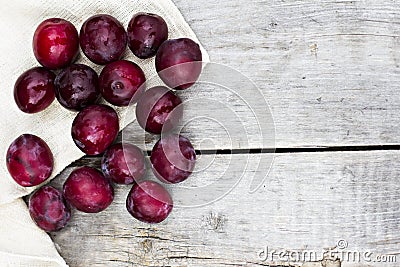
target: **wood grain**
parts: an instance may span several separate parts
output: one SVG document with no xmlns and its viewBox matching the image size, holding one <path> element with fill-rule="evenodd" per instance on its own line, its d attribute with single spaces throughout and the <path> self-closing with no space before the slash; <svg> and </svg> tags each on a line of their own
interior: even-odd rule
<svg viewBox="0 0 400 267">
<path fill-rule="evenodd" d="M 395 1 L 371 0 L 345 1 L 293 1 L 274 0 L 236 1 L 225 0 L 215 1 L 195 1 L 175 0 L 175 2 L 209 53 L 213 62 L 225 64 L 238 70 L 255 82 L 265 96 L 273 114 L 276 130 L 276 147 L 285 147 L 361 145 L 382 144 L 398 144 L 398 133 L 400 101 L 400 71 L 399 67 L 400 53 L 400 5 Z M 241 144 L 236 143 L 232 145 L 225 140 L 225 133 L 221 127 L 209 121 L 196 121 L 184 132 L 198 145 L 210 134 L 220 148 L 238 148 Z M 198 92 L 193 90 L 187 94 L 209 96 L 214 99 L 224 100 L 225 94 L 222 90 L 215 92 L 201 88 Z M 202 107 L 190 106 L 187 112 L 200 113 L 204 109 L 211 109 L 218 113 L 218 107 L 212 106 Z M 247 114 L 247 108 L 239 104 L 235 108 L 235 112 Z M 234 123 L 227 117 L 223 123 L 228 126 Z M 248 146 L 258 148 L 259 142 L 255 141 Z"/>
<path fill-rule="evenodd" d="M 268 262 L 261 261 L 256 254 L 266 247 L 277 250 L 315 250 L 320 254 L 324 249 L 333 248 L 340 239 L 348 241 L 348 251 L 372 251 L 374 256 L 380 254 L 395 254 L 400 261 L 399 241 L 400 237 L 399 182 L 400 170 L 397 163 L 400 159 L 400 152 L 396 151 L 380 152 L 353 152 L 277 154 L 271 172 L 259 190 L 252 194 L 248 192 L 251 175 L 264 176 L 253 159 L 250 163 L 242 178 L 232 191 L 220 200 L 197 208 L 175 207 L 169 218 L 159 225 L 148 225 L 135 220 L 125 211 L 125 199 L 130 186 L 116 186 L 115 201 L 107 210 L 98 214 L 86 214 L 75 211 L 71 222 L 63 231 L 51 235 L 61 254 L 72 267 L 103 266 L 266 266 Z M 242 163 L 248 155 L 203 155 L 198 164 L 198 169 L 208 165 L 204 170 L 196 173 L 190 179 L 190 185 L 215 182 L 216 188 L 212 193 L 222 194 L 229 191 L 229 175 L 242 172 Z M 54 183 L 59 187 L 72 168 L 68 168 Z M 179 204 L 183 197 L 171 189 L 175 202 Z M 192 195 L 192 200 L 209 199 L 209 195 Z M 351 262 L 343 262 L 341 266 L 361 266 Z M 93 165 L 98 167 L 99 162 L 94 160 Z M 260 153 L 260 157 L 270 156 Z M 149 173 L 149 180 L 154 177 Z"/>
<path fill-rule="evenodd" d="M 195 119 L 185 126 L 183 132 L 199 150 L 263 148 L 274 146 L 282 148 L 344 146 L 398 145 L 400 96 L 397 92 L 400 88 L 400 5 L 395 1 L 371 0 L 343 1 L 245 0 L 194 1 L 174 0 L 210 55 L 212 62 L 225 64 L 241 72 L 256 84 L 265 98 L 249 105 L 227 90 L 204 85 L 179 93 L 185 101 L 202 98 L 211 100 L 206 104 L 187 103 L 185 114 L 188 118 L 203 114 L 215 113 L 216 117 L 224 113 L 220 107 L 226 105 L 235 116 L 225 115 L 223 120 Z M 176 207 L 168 220 L 160 225 L 146 225 L 135 220 L 125 211 L 124 202 L 130 187 L 117 186 L 115 201 L 109 209 L 97 215 L 74 212 L 72 221 L 67 228 L 52 236 L 61 254 L 72 267 L 95 266 L 269 266 L 270 262 L 259 260 L 259 250 L 322 251 L 336 246 L 340 239 L 348 241 L 348 251 L 373 252 L 372 257 L 382 254 L 397 255 L 397 263 L 385 263 L 344 261 L 340 262 L 330 261 L 307 263 L 303 267 L 314 266 L 397 266 L 400 259 L 399 167 L 400 151 L 384 151 L 301 153 L 276 154 L 274 164 L 262 187 L 254 193 L 248 193 L 254 177 L 262 181 L 269 169 L 256 167 L 259 159 L 270 162 L 272 154 L 245 155 L 202 155 L 197 166 L 206 168 L 192 176 L 187 185 L 192 186 L 216 182 L 211 194 L 194 194 L 190 196 L 193 201 L 207 203 L 211 196 L 223 196 L 236 180 L 240 182 L 220 200 L 195 208 Z M 124 133 L 123 139 L 149 149 L 157 141 L 157 137 L 142 134 L 134 122 Z M 272 113 L 274 124 L 268 124 L 271 135 L 260 137 L 252 109 L 268 111 L 268 105 Z M 177 189 L 170 189 L 177 204 L 187 203 L 188 196 Z M 74 165 L 99 165 L 99 158 L 84 158 Z M 66 169 L 54 183 L 59 187 L 73 167 Z M 241 83 L 234 90 L 248 92 L 251 84 Z M 228 135 L 225 130 L 246 129 L 245 134 Z M 271 265 L 290 265 L 282 260 Z"/>
</svg>

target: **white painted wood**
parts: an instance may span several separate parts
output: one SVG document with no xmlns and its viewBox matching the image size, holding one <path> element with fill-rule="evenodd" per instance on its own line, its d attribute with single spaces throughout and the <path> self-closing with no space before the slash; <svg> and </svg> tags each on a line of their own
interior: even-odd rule
<svg viewBox="0 0 400 267">
<path fill-rule="evenodd" d="M 319 253 L 336 245 L 339 239 L 347 240 L 349 251 L 372 252 L 374 256 L 382 254 L 397 254 L 397 263 L 371 266 L 398 266 L 400 259 L 400 221 L 399 170 L 400 152 L 396 151 L 377 152 L 298 153 L 292 154 L 277 154 L 271 172 L 259 190 L 252 194 L 248 192 L 251 175 L 264 176 L 264 172 L 258 170 L 254 160 L 250 161 L 242 179 L 232 191 L 219 201 L 197 208 L 176 207 L 166 221 L 158 225 L 149 225 L 136 221 L 125 211 L 125 199 L 130 186 L 118 186 L 114 203 L 105 211 L 98 214 L 85 214 L 75 211 L 69 225 L 59 233 L 51 234 L 61 254 L 72 267 L 105 266 L 263 266 L 268 264 L 259 259 L 257 254 L 267 246 L 270 250 L 314 250 Z M 216 192 L 222 194 L 228 191 L 229 179 L 223 179 L 223 174 L 242 174 L 242 162 L 246 160 L 247 155 L 217 155 L 207 169 L 191 176 L 187 184 L 197 185 L 216 180 Z M 201 156 L 197 170 L 208 164 L 213 155 Z M 54 182 L 59 187 L 70 171 L 70 167 Z M 177 204 L 183 198 L 172 188 L 172 194 Z M 360 265 L 350 262 L 343 262 L 342 266 L 370 266 L 365 262 Z M 208 195 L 194 195 L 192 199 L 207 199 Z M 257 154 L 251 158 L 270 156 Z M 313 263 L 304 266 L 322 266 Z M 98 160 L 91 165 L 99 166 Z M 237 179 L 237 175 L 230 178 Z"/>
</svg>

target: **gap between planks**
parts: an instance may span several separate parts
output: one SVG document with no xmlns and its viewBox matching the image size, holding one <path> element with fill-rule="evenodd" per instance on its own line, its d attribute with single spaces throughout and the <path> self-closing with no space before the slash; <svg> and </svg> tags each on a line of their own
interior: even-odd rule
<svg viewBox="0 0 400 267">
<path fill-rule="evenodd" d="M 364 146 L 341 146 L 319 147 L 313 147 L 283 148 L 274 148 L 242 149 L 232 149 L 200 150 L 196 150 L 196 155 L 229 155 L 252 154 L 267 154 L 274 153 L 278 154 L 295 153 L 310 153 L 333 152 L 353 152 L 386 151 L 396 151 L 400 150 L 400 145 L 368 145 Z M 85 156 L 70 164 L 67 168 L 80 166 L 88 161 L 95 161 L 100 160 L 101 157 L 97 156 Z M 143 152 L 149 156 L 151 155 L 151 150 L 146 150 Z"/>
</svg>

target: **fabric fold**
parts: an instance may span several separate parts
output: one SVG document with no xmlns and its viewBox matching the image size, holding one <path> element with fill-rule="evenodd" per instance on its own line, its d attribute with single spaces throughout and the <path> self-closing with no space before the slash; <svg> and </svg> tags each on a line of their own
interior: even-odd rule
<svg viewBox="0 0 400 267">
<path fill-rule="evenodd" d="M 57 266 L 67 266 L 65 262 L 58 253 L 53 243 L 48 235 L 34 224 L 30 217 L 26 205 L 22 199 L 18 199 L 10 203 L 4 204 L 0 206 L 0 216 L 1 220 L 0 229 L 0 266 Z"/>
</svg>

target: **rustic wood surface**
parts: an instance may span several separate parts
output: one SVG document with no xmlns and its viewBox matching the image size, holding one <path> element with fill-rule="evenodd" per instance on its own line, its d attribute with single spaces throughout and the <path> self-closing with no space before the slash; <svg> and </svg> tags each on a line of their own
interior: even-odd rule
<svg viewBox="0 0 400 267">
<path fill-rule="evenodd" d="M 179 1 L 175 2 L 208 51 L 212 61 L 229 65 L 252 79 L 265 95 L 272 110 L 275 121 L 277 147 L 391 144 L 398 144 L 398 134 L 400 98 L 398 93 L 400 84 L 399 66 L 400 52 L 400 4 L 396 1 L 366 0 L 356 1 L 292 1 L 265 0 L 245 1 Z"/>
<path fill-rule="evenodd" d="M 193 209 L 177 207 L 166 222 L 153 226 L 140 223 L 129 216 L 125 210 L 124 203 L 129 187 L 117 187 L 115 201 L 109 209 L 97 215 L 75 212 L 70 225 L 59 233 L 51 234 L 61 254 L 72 267 L 107 266 L 268 266 L 257 257 L 261 249 L 290 250 L 321 250 L 335 247 L 340 239 L 346 240 L 350 251 L 372 251 L 373 255 L 386 254 L 397 255 L 397 263 L 384 263 L 343 261 L 341 266 L 398 266 L 400 259 L 400 219 L 399 170 L 400 151 L 390 150 L 353 152 L 291 153 L 277 154 L 270 173 L 260 189 L 252 194 L 248 192 L 249 177 L 264 177 L 267 172 L 258 170 L 253 161 L 243 170 L 242 163 L 249 155 L 203 155 L 199 160 L 199 167 L 214 158 L 213 164 L 189 179 L 194 183 L 215 180 L 227 170 L 235 179 L 244 172 L 243 179 L 232 191 L 219 201 Z M 291 149 L 310 147 L 346 147 L 362 146 L 365 151 L 370 146 L 398 145 L 400 89 L 400 4 L 395 1 L 370 0 L 348 1 L 285 1 L 245 0 L 195 1 L 173 0 L 177 5 L 209 53 L 212 61 L 228 65 L 248 76 L 262 91 L 272 111 L 275 127 L 275 147 Z M 228 149 L 265 148 L 265 144 L 255 136 L 249 119 L 247 142 L 227 139 L 221 127 L 208 121 L 195 121 L 183 130 L 199 150 Z M 229 99 L 226 94 L 206 88 L 195 92 L 196 96 Z M 193 106 L 188 106 L 188 114 L 195 114 L 207 110 L 218 110 L 215 106 Z M 98 166 L 98 158 L 85 158 L 74 165 L 84 164 Z M 235 111 L 246 117 L 249 111 L 245 105 L 235 104 Z M 69 167 L 53 182 L 59 186 L 73 167 Z M 223 179 L 217 183 L 220 193 L 225 192 L 230 179 Z M 124 137 L 135 144 L 137 131 L 132 128 Z M 337 262 L 318 262 L 303 265 L 308 266 L 337 266 Z M 149 135 L 145 137 L 149 148 L 157 139 Z M 270 158 L 272 154 L 253 154 L 254 158 Z M 183 99 L 190 98 L 190 92 L 182 92 Z M 254 108 L 260 108 L 266 103 L 261 100 Z M 228 119 L 224 122 L 229 126 L 236 125 Z M 173 195 L 179 203 L 180 195 Z M 288 264 L 280 261 L 274 264 Z"/>
<path fill-rule="evenodd" d="M 108 209 L 98 214 L 86 214 L 74 211 L 72 222 L 59 233 L 51 234 L 61 253 L 72 267 L 97 266 L 260 266 L 268 264 L 258 258 L 258 252 L 266 247 L 277 250 L 314 250 L 321 254 L 323 249 L 335 247 L 336 243 L 342 239 L 348 241 L 348 251 L 371 251 L 377 254 L 393 254 L 400 258 L 399 195 L 400 185 L 398 181 L 400 152 L 396 151 L 372 152 L 300 153 L 277 154 L 270 174 L 260 189 L 252 194 L 248 192 L 249 176 L 253 173 L 261 176 L 265 174 L 258 171 L 256 161 L 250 161 L 246 174 L 233 190 L 219 201 L 196 208 L 176 207 L 166 221 L 158 225 L 150 225 L 139 222 L 131 217 L 125 209 L 125 202 L 130 186 L 116 186 L 115 201 Z M 222 194 L 230 188 L 228 176 L 232 179 L 237 179 L 234 174 L 242 173 L 241 163 L 248 155 L 205 155 L 201 162 L 209 161 L 213 157 L 213 162 L 207 170 L 194 174 L 190 180 L 199 182 L 210 176 L 216 179 L 217 192 Z M 72 166 L 53 182 L 59 188 L 72 169 Z M 178 205 L 182 197 L 172 191 L 175 201 Z M 199 199 L 208 199 L 208 195 L 192 196 Z M 346 262 L 341 266 L 358 266 L 351 262 Z M 99 167 L 98 160 L 92 161 L 92 165 Z M 147 178 L 154 178 L 150 172 Z M 269 155 L 259 154 L 261 158 Z"/>
</svg>

